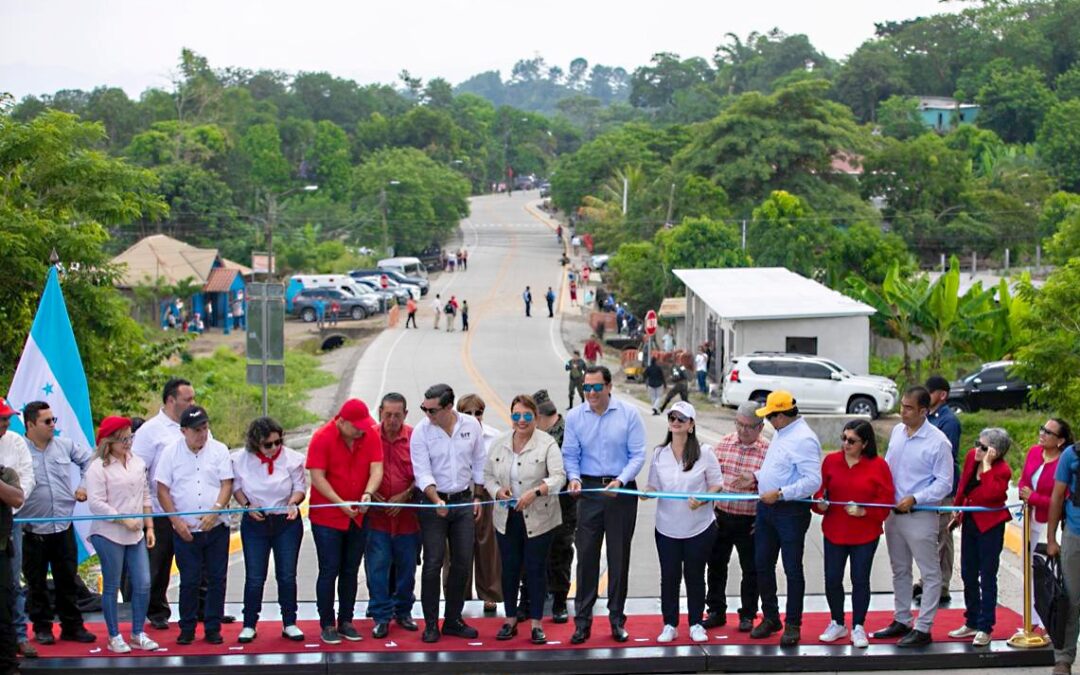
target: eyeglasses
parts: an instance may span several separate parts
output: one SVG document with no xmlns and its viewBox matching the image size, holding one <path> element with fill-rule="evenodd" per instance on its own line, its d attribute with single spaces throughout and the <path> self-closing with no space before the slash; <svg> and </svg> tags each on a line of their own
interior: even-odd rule
<svg viewBox="0 0 1080 675">
<path fill-rule="evenodd" d="M 38 423 L 49 426 L 55 425 L 58 421 L 58 418 L 54 416 L 55 417 L 46 418 L 38 420 Z"/>
<path fill-rule="evenodd" d="M 427 415 L 431 416 L 435 414 L 444 409 L 444 407 L 438 407 L 428 408 L 420 405 L 420 410 Z"/>
<path fill-rule="evenodd" d="M 604 388 L 606 384 L 600 383 L 593 383 L 591 384 L 583 384 L 582 387 L 583 391 L 587 393 L 591 392 L 596 393 L 601 392 Z"/>
<path fill-rule="evenodd" d="M 118 438 L 113 441 L 115 443 L 127 445 L 133 443 L 133 435 L 128 435 L 123 437 Z"/>
<path fill-rule="evenodd" d="M 762 426 L 762 422 L 751 424 L 746 424 L 736 421 L 734 426 L 739 430 L 747 430 L 747 431 L 756 429 Z"/>
<path fill-rule="evenodd" d="M 283 439 L 278 438 L 278 439 L 271 441 L 265 441 L 261 443 L 262 449 L 266 450 L 270 450 L 276 447 L 279 447 L 283 445 Z"/>
<path fill-rule="evenodd" d="M 858 437 L 853 437 L 842 435 L 841 440 L 842 444 L 847 445 L 852 445 L 861 441 L 862 439 Z"/>
<path fill-rule="evenodd" d="M 689 418 L 683 415 L 676 413 L 671 413 L 667 416 L 669 422 L 674 423 L 685 423 L 689 421 Z"/>
<path fill-rule="evenodd" d="M 478 410 L 469 410 L 461 411 L 465 414 L 476 417 L 482 417 L 486 410 L 482 408 Z"/>
<path fill-rule="evenodd" d="M 778 412 L 773 412 L 766 415 L 765 418 L 766 419 L 770 421 L 780 415 L 780 413 Z"/>
<path fill-rule="evenodd" d="M 518 422 L 523 420 L 526 422 L 531 422 L 534 420 L 534 416 L 532 412 L 527 412 L 523 413 L 511 413 L 511 420 L 514 422 Z"/>
<path fill-rule="evenodd" d="M 989 449 L 988 446 L 980 442 L 976 442 L 974 445 L 975 449 L 979 451 L 986 451 Z"/>
<path fill-rule="evenodd" d="M 1050 430 L 1045 426 L 1041 426 L 1038 432 L 1045 434 L 1054 436 L 1060 438 L 1061 434 Z"/>
</svg>

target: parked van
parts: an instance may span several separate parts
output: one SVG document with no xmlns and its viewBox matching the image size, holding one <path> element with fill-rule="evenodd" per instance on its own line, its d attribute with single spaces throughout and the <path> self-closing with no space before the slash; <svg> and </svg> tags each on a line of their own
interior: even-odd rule
<svg viewBox="0 0 1080 675">
<path fill-rule="evenodd" d="M 291 277 L 286 288 L 286 311 L 292 313 L 292 299 L 303 290 L 315 288 L 332 288 L 340 290 L 350 296 L 359 298 L 373 295 L 370 289 L 359 284 L 349 275 L 325 274 L 321 275 L 295 275 Z M 377 304 L 382 307 L 376 300 Z"/>
<path fill-rule="evenodd" d="M 410 277 L 426 278 L 428 276 L 426 266 L 416 257 L 396 257 L 379 260 L 376 267 L 398 271 L 404 275 Z"/>
</svg>

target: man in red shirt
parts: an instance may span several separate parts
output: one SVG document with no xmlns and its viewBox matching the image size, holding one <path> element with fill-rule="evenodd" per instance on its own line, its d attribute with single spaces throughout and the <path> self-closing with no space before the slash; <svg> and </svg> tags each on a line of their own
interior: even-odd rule
<svg viewBox="0 0 1080 675">
<path fill-rule="evenodd" d="M 584 346 L 584 353 L 586 362 L 590 366 L 595 366 L 597 361 L 602 355 L 602 349 L 600 344 L 595 335 L 589 337 L 589 339 Z"/>
<path fill-rule="evenodd" d="M 388 635 L 391 618 L 406 631 L 417 631 L 418 627 L 411 617 L 414 602 L 415 571 L 420 540 L 419 525 L 415 508 L 373 508 L 367 519 L 366 574 L 370 597 L 368 609 L 375 622 L 372 636 L 378 640 Z M 379 408 L 380 423 L 379 432 L 383 455 L 383 478 L 375 497 L 375 501 L 399 504 L 412 502 L 415 494 L 414 485 L 415 478 L 410 453 L 411 427 L 404 423 L 407 413 L 406 399 L 400 394 L 391 392 L 383 396 Z"/>
<path fill-rule="evenodd" d="M 360 564 L 365 547 L 365 531 L 361 528 L 367 507 L 356 504 L 370 502 L 383 477 L 383 450 L 377 426 L 364 402 L 358 399 L 350 399 L 344 403 L 336 416 L 314 433 L 309 445 L 306 465 L 311 475 L 310 521 L 318 559 L 316 591 L 322 641 L 328 644 L 339 644 L 342 637 L 353 642 L 362 639 L 352 623 Z M 340 594 L 335 623 L 334 601 L 335 585 Z"/>
</svg>

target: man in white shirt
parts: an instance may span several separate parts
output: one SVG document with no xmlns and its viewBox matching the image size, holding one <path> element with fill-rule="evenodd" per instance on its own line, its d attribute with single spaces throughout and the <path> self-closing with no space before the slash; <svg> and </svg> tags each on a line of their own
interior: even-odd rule
<svg viewBox="0 0 1080 675">
<path fill-rule="evenodd" d="M 209 418 L 204 408 L 192 405 L 182 413 L 179 424 L 184 438 L 164 452 L 159 459 L 154 475 L 159 502 L 164 512 L 209 512 L 223 509 L 228 503 L 232 492 L 233 474 L 229 450 L 224 444 L 209 437 Z M 204 629 L 206 641 L 212 644 L 222 644 L 221 627 L 229 552 L 229 530 L 222 517 L 214 513 L 170 516 L 174 549 L 180 576 L 180 634 L 178 644 L 191 644 L 194 640 L 199 587 L 204 575 L 207 582 Z"/>
<path fill-rule="evenodd" d="M 941 597 L 942 576 L 938 551 L 938 512 L 912 510 L 915 505 L 939 506 L 952 490 L 953 466 L 952 446 L 947 436 L 929 422 L 930 395 L 926 387 L 916 386 L 906 390 L 901 398 L 900 411 L 902 423 L 893 428 L 885 458 L 894 479 L 896 506 L 884 526 L 893 579 L 894 599 L 894 619 L 889 626 L 872 634 L 877 639 L 899 638 L 898 647 L 916 647 L 930 644 L 932 626 Z M 922 573 L 923 588 L 918 619 L 913 621 L 912 606 L 912 563 L 913 559 Z"/>
<path fill-rule="evenodd" d="M 434 317 L 434 328 L 438 330 L 441 315 L 443 312 L 443 305 L 440 294 L 436 294 L 430 305 L 433 311 Z"/>
<path fill-rule="evenodd" d="M 448 538 L 450 542 L 450 561 L 442 634 L 474 639 L 478 634 L 476 629 L 465 624 L 461 617 L 469 572 L 472 566 L 475 521 L 481 514 L 479 499 L 474 497 L 476 486 L 482 486 L 486 454 L 481 424 L 476 418 L 454 411 L 454 391 L 447 384 L 437 384 L 425 391 L 421 410 L 426 416 L 414 428 L 410 441 L 410 452 L 417 488 L 423 492 L 427 502 L 440 507 L 418 509 L 423 547 L 423 563 L 421 579 L 421 599 L 426 626 L 422 636 L 423 642 L 437 642 L 440 637 L 438 622 L 441 576 Z"/>
<path fill-rule="evenodd" d="M 9 467 L 16 471 L 24 497 L 32 492 L 35 482 L 32 459 L 28 446 L 22 436 L 16 433 L 8 433 L 11 417 L 19 413 L 0 397 L 0 466 Z M 17 525 L 12 528 L 11 573 L 10 591 L 13 599 L 12 621 L 18 643 L 19 654 L 32 659 L 38 655 L 36 649 L 29 641 L 27 629 L 27 617 L 25 608 L 26 590 L 21 581 L 22 563 L 22 546 L 23 534 L 21 525 Z M 21 508 L 13 508 L 13 514 L 17 517 Z"/>
<path fill-rule="evenodd" d="M 705 352 L 705 347 L 701 346 L 694 358 L 694 362 L 695 370 L 699 392 L 703 394 L 708 394 L 707 381 L 708 358 Z"/>
</svg>

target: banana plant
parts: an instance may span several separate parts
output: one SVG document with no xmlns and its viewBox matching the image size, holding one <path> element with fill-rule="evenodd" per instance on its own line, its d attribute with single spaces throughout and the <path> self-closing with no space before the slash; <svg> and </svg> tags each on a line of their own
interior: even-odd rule
<svg viewBox="0 0 1080 675">
<path fill-rule="evenodd" d="M 849 277 L 847 282 L 850 295 L 874 308 L 878 312 L 870 318 L 872 328 L 880 335 L 898 340 L 902 344 L 903 358 L 903 371 L 906 379 L 911 381 L 913 374 L 910 346 L 924 342 L 922 335 L 926 327 L 931 285 L 926 276 L 919 276 L 909 280 L 903 279 L 898 263 L 893 263 L 880 289 L 856 276 Z"/>
<path fill-rule="evenodd" d="M 925 331 L 930 343 L 929 357 L 931 368 L 936 371 L 940 369 L 944 350 L 958 318 L 960 275 L 958 258 L 952 255 L 948 271 L 939 277 L 931 286 L 924 316 Z"/>
</svg>

